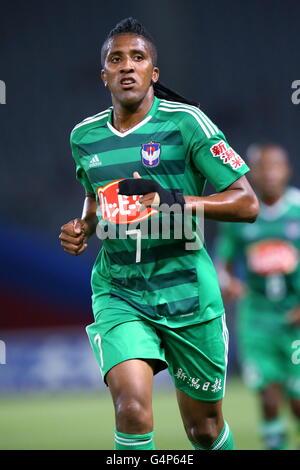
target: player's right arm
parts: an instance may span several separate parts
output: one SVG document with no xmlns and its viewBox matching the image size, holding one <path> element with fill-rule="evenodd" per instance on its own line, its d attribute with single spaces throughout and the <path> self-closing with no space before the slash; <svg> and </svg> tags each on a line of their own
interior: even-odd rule
<svg viewBox="0 0 300 470">
<path fill-rule="evenodd" d="M 59 238 L 64 251 L 75 256 L 82 254 L 86 249 L 88 245 L 87 242 L 89 237 L 95 232 L 98 220 L 96 213 L 96 200 L 94 194 L 86 192 L 86 196 L 84 201 L 83 210 L 81 218 L 77 218 L 70 221 L 61 227 L 61 231 Z"/>
<path fill-rule="evenodd" d="M 81 218 L 77 218 L 70 221 L 61 227 L 61 231 L 59 238 L 64 251 L 75 256 L 82 254 L 86 249 L 88 245 L 87 242 L 90 236 L 95 232 L 98 221 L 96 213 L 97 210 L 95 193 L 86 173 L 80 161 L 80 157 L 78 153 L 76 138 L 80 138 L 80 131 L 73 130 L 70 139 L 71 150 L 76 166 L 76 178 L 82 184 L 85 189 L 85 197 L 82 214 Z"/>
</svg>

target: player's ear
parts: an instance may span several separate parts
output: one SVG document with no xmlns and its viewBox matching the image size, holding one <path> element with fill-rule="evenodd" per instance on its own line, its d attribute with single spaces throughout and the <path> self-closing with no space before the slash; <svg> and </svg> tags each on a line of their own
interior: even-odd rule
<svg viewBox="0 0 300 470">
<path fill-rule="evenodd" d="M 102 69 L 100 75 L 105 87 L 107 87 L 107 82 L 106 71 L 105 73 L 104 69 Z"/>
<path fill-rule="evenodd" d="M 158 81 L 159 77 L 159 68 L 157 67 L 153 67 L 152 76 L 152 83 L 156 83 Z"/>
</svg>

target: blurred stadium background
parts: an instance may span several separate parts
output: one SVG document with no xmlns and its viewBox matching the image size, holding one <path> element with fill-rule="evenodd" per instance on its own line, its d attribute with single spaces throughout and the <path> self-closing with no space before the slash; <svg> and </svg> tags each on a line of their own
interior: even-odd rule
<svg viewBox="0 0 300 470">
<path fill-rule="evenodd" d="M 288 149 L 295 169 L 292 184 L 299 185 L 299 126 L 300 106 L 292 105 L 292 81 L 300 79 L 298 49 L 300 4 L 296 1 L 183 1 L 160 0 L 146 3 L 136 0 L 110 2 L 66 0 L 47 2 L 13 0 L 0 5 L 0 79 L 6 83 L 6 105 L 0 105 L 1 199 L 0 238 L 1 269 L 0 280 L 0 340 L 6 344 L 6 364 L 0 364 L 0 449 L 108 449 L 112 448 L 113 412 L 108 392 L 102 382 L 84 330 L 85 326 L 92 321 L 89 276 L 100 242 L 94 238 L 87 253 L 77 259 L 67 255 L 60 248 L 58 237 L 60 225 L 81 214 L 83 188 L 77 183 L 69 146 L 69 132 L 77 122 L 104 109 L 110 101 L 99 80 L 101 44 L 111 27 L 122 18 L 131 15 L 143 22 L 157 41 L 162 82 L 201 103 L 202 108 L 223 130 L 234 148 L 242 155 L 252 142 L 277 141 Z M 235 433 L 237 447 L 241 449 L 257 449 L 261 446 L 256 434 L 258 411 L 255 398 L 241 383 L 235 350 L 234 309 L 229 306 L 228 321 L 231 335 L 228 384 L 225 411 Z M 167 372 L 155 377 L 156 444 L 159 449 L 189 449 Z M 207 244 L 212 255 L 216 224 L 206 223 Z"/>
</svg>

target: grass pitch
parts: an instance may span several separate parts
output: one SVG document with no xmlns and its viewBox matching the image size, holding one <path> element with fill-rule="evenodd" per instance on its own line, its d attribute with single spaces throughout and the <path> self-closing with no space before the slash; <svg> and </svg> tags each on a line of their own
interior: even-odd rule
<svg viewBox="0 0 300 470">
<path fill-rule="evenodd" d="M 0 402 L 0 449 L 104 449 L 113 449 L 114 414 L 110 396 L 108 391 L 99 390 L 99 393 L 83 392 L 46 395 L 29 395 L 25 397 L 1 397 Z M 261 444 L 256 432 L 258 423 L 259 415 L 255 396 L 238 380 L 228 380 L 226 397 L 224 401 L 224 414 L 234 433 L 236 449 L 261 449 Z M 155 444 L 157 449 L 183 449 L 192 450 L 185 434 L 178 409 L 174 390 L 155 388 L 153 402 L 155 421 Z M 292 435 L 293 424 L 287 412 L 286 417 Z"/>
</svg>

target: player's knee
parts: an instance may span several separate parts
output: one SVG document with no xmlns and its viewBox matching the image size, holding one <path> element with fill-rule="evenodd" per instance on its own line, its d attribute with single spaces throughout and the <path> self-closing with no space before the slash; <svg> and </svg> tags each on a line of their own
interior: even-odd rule
<svg viewBox="0 0 300 470">
<path fill-rule="evenodd" d="M 122 399 L 118 401 L 115 408 L 116 412 L 116 419 L 117 427 L 120 432 L 136 434 L 141 434 L 153 431 L 152 430 L 152 412 L 151 408 L 142 403 L 139 399 L 130 398 L 128 399 Z"/>
<path fill-rule="evenodd" d="M 274 419 L 278 416 L 280 403 L 280 398 L 278 393 L 277 392 L 270 388 L 271 389 L 266 389 L 261 393 L 262 403 L 262 408 L 265 419 Z"/>
<path fill-rule="evenodd" d="M 264 401 L 262 406 L 263 410 L 264 418 L 267 419 L 276 419 L 279 413 L 279 407 L 277 403 L 273 402 Z"/>
<path fill-rule="evenodd" d="M 194 442 L 204 447 L 210 447 L 218 437 L 219 433 L 217 424 L 217 420 L 208 419 L 210 420 L 203 420 L 202 422 L 194 424 L 187 429 L 187 433 L 190 441 Z"/>
</svg>

